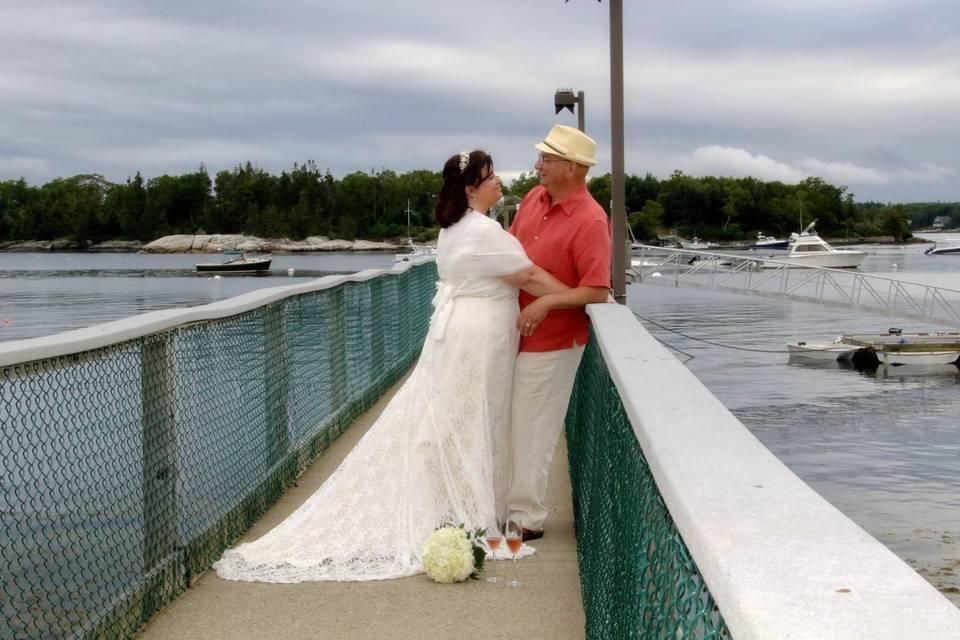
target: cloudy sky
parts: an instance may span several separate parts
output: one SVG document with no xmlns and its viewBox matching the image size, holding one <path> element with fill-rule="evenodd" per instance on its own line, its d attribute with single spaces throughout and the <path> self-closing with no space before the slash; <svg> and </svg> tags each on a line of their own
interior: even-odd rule
<svg viewBox="0 0 960 640">
<path fill-rule="evenodd" d="M 0 0 L 0 181 L 23 176 L 32 184 L 89 171 L 120 182 L 138 170 L 146 177 L 188 172 L 204 163 L 212 173 L 248 160 L 275 174 L 309 158 L 338 176 L 357 170 L 440 168 L 445 158 L 461 149 L 480 147 L 493 153 L 499 173 L 509 178 L 533 167 L 533 146 L 555 122 L 577 124 L 572 114 L 553 115 L 553 90 L 566 86 L 586 92 L 586 129 L 600 144 L 600 173 L 610 171 L 609 5 L 591 0 L 488 0 L 481 2 L 423 0 Z M 748 175 L 791 182 L 813 175 L 849 188 L 858 201 L 960 200 L 960 4 L 955 0 L 625 0 L 624 16 L 627 172 L 665 177 L 678 168 L 691 175 Z"/>
</svg>

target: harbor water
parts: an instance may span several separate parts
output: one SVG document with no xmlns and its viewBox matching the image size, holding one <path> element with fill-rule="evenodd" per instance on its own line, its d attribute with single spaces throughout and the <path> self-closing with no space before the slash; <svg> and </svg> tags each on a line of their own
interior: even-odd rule
<svg viewBox="0 0 960 640">
<path fill-rule="evenodd" d="M 389 268 L 393 263 L 393 253 L 339 253 L 275 255 L 268 276 L 251 276 L 196 274 L 195 263 L 219 261 L 217 256 L 198 254 L 62 253 L 0 253 L 0 341 L 37 337 L 111 321 L 155 310 L 206 304 L 261 288 L 301 283 L 327 275 L 349 273 L 372 268 Z"/>
<path fill-rule="evenodd" d="M 804 302 L 635 283 L 628 287 L 628 304 L 654 336 L 662 340 L 747 427 L 792 470 L 829 501 L 917 569 L 960 606 L 960 427 L 960 372 L 946 368 L 933 372 L 887 369 L 865 374 L 829 362 L 817 365 L 789 361 L 785 344 L 796 339 L 828 340 L 841 333 L 883 333 L 893 325 L 907 332 L 958 329 Z M 152 310 L 203 304 L 259 288 L 303 282 L 326 274 L 390 267 L 392 254 L 326 254 L 275 256 L 269 277 L 215 277 L 194 275 L 193 264 L 203 259 L 195 255 L 0 253 L 0 341 L 35 337 L 109 321 Z M 960 256 L 924 256 L 924 245 L 864 247 L 870 253 L 859 270 L 915 281 L 931 280 L 960 290 Z"/>
<path fill-rule="evenodd" d="M 830 341 L 842 333 L 885 333 L 893 326 L 906 332 L 957 331 L 960 327 L 949 327 L 792 300 L 642 284 L 628 286 L 628 304 L 654 336 L 673 349 L 686 365 L 781 461 L 841 511 L 890 548 L 960 607 L 960 426 L 960 369 L 952 365 L 934 368 L 882 367 L 873 372 L 859 372 L 835 362 L 790 361 L 785 343 L 800 340 Z M 859 271 L 917 282 L 934 283 L 960 290 L 960 256 L 926 256 L 926 245 L 862 247 L 869 252 Z"/>
</svg>

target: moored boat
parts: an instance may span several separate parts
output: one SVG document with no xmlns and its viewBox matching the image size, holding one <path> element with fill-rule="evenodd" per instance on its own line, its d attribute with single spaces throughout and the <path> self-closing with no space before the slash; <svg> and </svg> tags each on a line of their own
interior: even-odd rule
<svg viewBox="0 0 960 640">
<path fill-rule="evenodd" d="M 680 243 L 682 248 L 688 250 L 708 250 L 716 247 L 716 245 L 710 243 L 702 240 L 695 236 L 690 240 L 681 240 Z"/>
<path fill-rule="evenodd" d="M 879 365 L 898 366 L 925 366 L 960 365 L 960 332 L 905 333 L 894 327 L 885 334 L 855 334 L 838 336 L 833 342 L 800 341 L 787 344 L 791 360 L 797 358 L 827 360 L 850 360 L 858 367 L 872 369 Z"/>
<path fill-rule="evenodd" d="M 787 344 L 790 359 L 797 358 L 827 360 L 839 360 L 843 361 L 850 360 L 859 347 L 853 345 L 845 344 L 841 335 L 832 342 L 800 341 Z"/>
<path fill-rule="evenodd" d="M 830 268 L 857 268 L 866 256 L 866 252 L 858 250 L 840 249 L 834 248 L 812 231 L 816 221 L 809 224 L 800 234 L 792 233 L 790 237 L 787 253 L 782 256 L 767 256 L 771 259 L 760 262 L 763 268 L 776 268 L 784 266 L 807 268 L 813 267 Z"/>
<path fill-rule="evenodd" d="M 423 257 L 436 256 L 437 250 L 435 246 L 429 245 L 418 245 L 413 242 L 411 231 L 411 216 L 414 212 L 410 206 L 410 200 L 407 198 L 407 206 L 405 211 L 407 218 L 407 244 L 409 251 L 405 253 L 394 254 L 394 262 L 405 262 L 415 257 Z"/>
<path fill-rule="evenodd" d="M 763 235 L 762 232 L 758 232 L 757 239 L 754 244 L 748 248 L 752 250 L 786 250 L 789 246 L 789 239 L 779 239 L 775 237 Z"/>
<path fill-rule="evenodd" d="M 924 253 L 927 255 L 960 255 L 960 243 L 955 243 L 942 247 L 936 245 L 927 249 Z"/>
<path fill-rule="evenodd" d="M 228 253 L 224 261 L 216 263 L 196 263 L 195 268 L 197 273 L 240 274 L 264 274 L 269 273 L 269 268 L 272 261 L 272 255 L 256 256 L 248 256 L 243 253 Z"/>
<path fill-rule="evenodd" d="M 410 239 L 409 244 L 410 250 L 408 253 L 396 254 L 394 256 L 394 261 L 399 262 L 408 261 L 412 258 L 417 257 L 423 257 L 436 256 L 437 252 L 436 247 L 429 245 L 416 245 Z"/>
<path fill-rule="evenodd" d="M 843 336 L 844 342 L 859 348 L 872 351 L 880 363 L 893 366 L 912 365 L 924 366 L 954 364 L 960 360 L 960 333 L 952 332 L 941 332 L 908 334 L 893 329 L 887 335 L 856 335 Z"/>
</svg>

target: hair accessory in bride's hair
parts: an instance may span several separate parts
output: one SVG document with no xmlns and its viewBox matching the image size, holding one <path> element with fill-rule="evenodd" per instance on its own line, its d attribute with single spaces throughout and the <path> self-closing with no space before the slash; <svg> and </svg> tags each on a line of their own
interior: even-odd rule
<svg viewBox="0 0 960 640">
<path fill-rule="evenodd" d="M 459 170 L 461 174 L 464 172 L 469 162 L 470 153 L 466 151 L 461 151 L 459 155 Z"/>
</svg>

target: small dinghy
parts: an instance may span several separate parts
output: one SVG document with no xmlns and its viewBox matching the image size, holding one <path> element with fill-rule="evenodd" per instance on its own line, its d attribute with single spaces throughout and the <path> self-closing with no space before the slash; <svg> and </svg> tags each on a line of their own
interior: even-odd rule
<svg viewBox="0 0 960 640">
<path fill-rule="evenodd" d="M 824 360 L 836 360 L 843 361 L 850 360 L 859 347 L 844 343 L 842 336 L 837 338 L 832 342 L 800 341 L 793 343 L 787 343 L 790 358 L 798 358 Z"/>
</svg>

